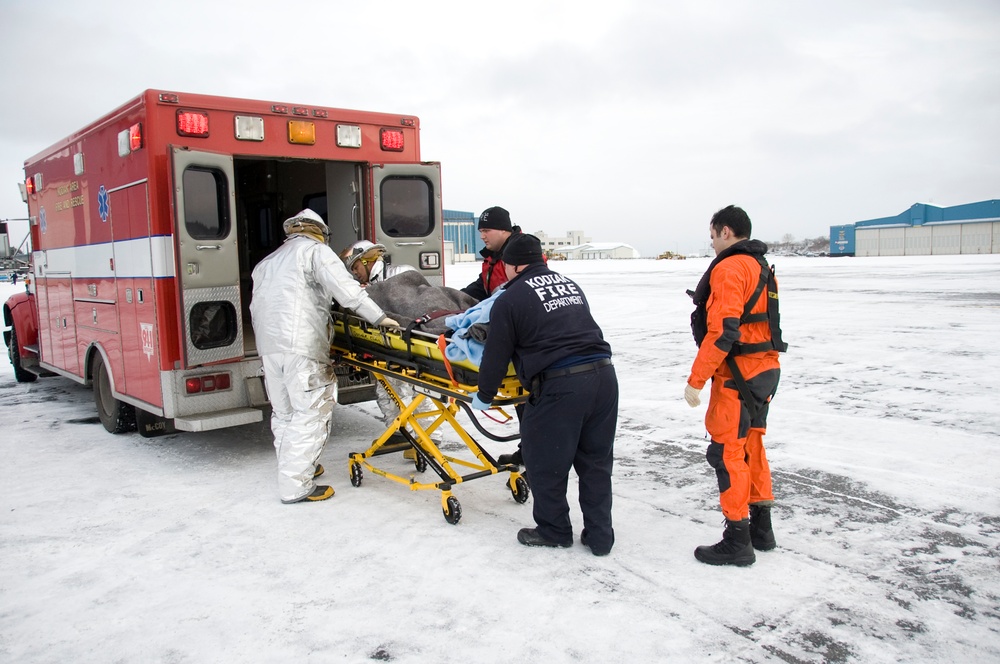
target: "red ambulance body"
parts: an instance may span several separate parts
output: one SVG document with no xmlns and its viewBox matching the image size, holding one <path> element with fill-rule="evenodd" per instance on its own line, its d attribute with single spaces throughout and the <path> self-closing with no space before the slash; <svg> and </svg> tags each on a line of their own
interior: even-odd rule
<svg viewBox="0 0 1000 664">
<path fill-rule="evenodd" d="M 60 375 L 92 387 L 102 423 L 110 432 L 128 431 L 137 419 L 140 434 L 155 435 L 173 430 L 202 431 L 260 421 L 267 403 L 249 312 L 252 267 L 283 242 L 282 221 L 309 206 L 331 227 L 330 245 L 337 251 L 362 238 L 386 245 L 389 262 L 416 266 L 431 284 L 443 285 L 440 164 L 420 162 L 419 120 L 412 116 L 149 90 L 25 162 L 23 193 L 31 222 L 32 272 L 25 290 L 4 303 L 5 338 L 18 381 L 29 381 L 40 375 Z M 340 369 L 341 403 L 374 397 L 369 375 Z"/>
</svg>

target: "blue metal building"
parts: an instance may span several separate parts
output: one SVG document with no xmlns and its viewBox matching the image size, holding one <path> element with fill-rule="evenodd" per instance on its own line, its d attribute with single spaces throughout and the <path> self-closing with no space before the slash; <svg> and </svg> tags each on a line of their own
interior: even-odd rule
<svg viewBox="0 0 1000 664">
<path fill-rule="evenodd" d="M 979 202 L 947 207 L 918 203 L 899 215 L 856 222 L 855 224 L 830 226 L 830 256 L 883 256 L 1000 253 L 1000 200 L 993 199 Z"/>
<path fill-rule="evenodd" d="M 481 259 L 479 251 L 486 247 L 480 238 L 477 228 L 477 215 L 472 212 L 455 211 L 444 209 L 443 214 L 443 236 L 445 241 L 452 241 L 455 254 L 474 254 L 476 259 Z"/>
</svg>

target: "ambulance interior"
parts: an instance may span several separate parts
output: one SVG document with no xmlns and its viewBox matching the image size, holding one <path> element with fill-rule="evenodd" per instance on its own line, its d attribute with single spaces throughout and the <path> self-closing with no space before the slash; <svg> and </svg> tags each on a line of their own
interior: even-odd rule
<svg viewBox="0 0 1000 664">
<path fill-rule="evenodd" d="M 362 165 L 348 162 L 329 162 L 310 160 L 267 159 L 235 157 L 234 162 L 236 212 L 240 251 L 240 290 L 242 309 L 244 347 L 247 356 L 257 355 L 249 308 L 252 290 L 251 272 L 257 263 L 281 245 L 285 238 L 282 228 L 283 221 L 307 207 L 318 213 L 330 227 L 330 246 L 337 252 L 363 237 L 363 226 Z"/>
</svg>

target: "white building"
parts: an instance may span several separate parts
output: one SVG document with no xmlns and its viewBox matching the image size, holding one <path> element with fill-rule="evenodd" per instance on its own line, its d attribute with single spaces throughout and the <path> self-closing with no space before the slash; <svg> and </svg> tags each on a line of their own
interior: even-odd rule
<svg viewBox="0 0 1000 664">
<path fill-rule="evenodd" d="M 604 259 L 635 259 L 640 258 L 640 252 L 628 244 L 620 243 L 587 243 L 574 246 L 552 249 L 553 253 L 564 255 L 568 259 L 597 260 Z"/>
<path fill-rule="evenodd" d="M 590 242 L 591 238 L 586 236 L 583 231 L 574 230 L 568 232 L 562 237 L 550 237 L 543 231 L 535 231 L 531 233 L 539 239 L 541 243 L 543 251 L 554 251 L 584 244 Z"/>
</svg>

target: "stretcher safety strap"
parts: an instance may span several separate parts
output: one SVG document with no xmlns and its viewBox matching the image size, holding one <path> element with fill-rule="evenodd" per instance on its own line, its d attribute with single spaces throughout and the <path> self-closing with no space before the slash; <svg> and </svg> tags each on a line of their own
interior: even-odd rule
<svg viewBox="0 0 1000 664">
<path fill-rule="evenodd" d="M 452 384 L 453 388 L 458 388 L 459 384 L 455 378 L 451 364 L 447 357 L 446 350 L 447 340 L 444 334 L 438 335 L 437 344 L 442 356 L 442 359 Z"/>
</svg>

